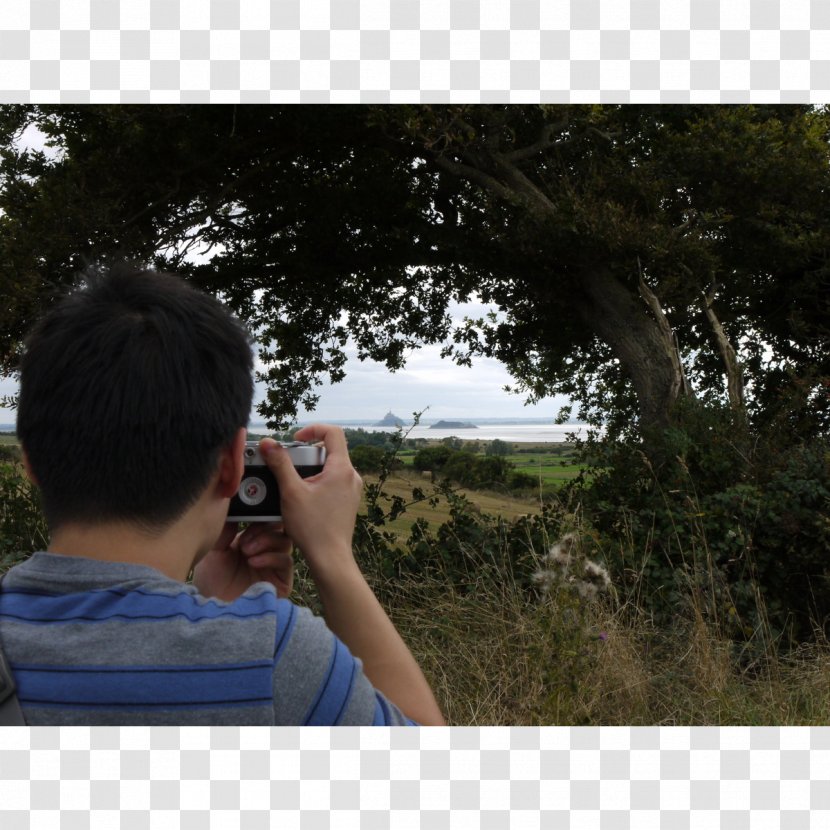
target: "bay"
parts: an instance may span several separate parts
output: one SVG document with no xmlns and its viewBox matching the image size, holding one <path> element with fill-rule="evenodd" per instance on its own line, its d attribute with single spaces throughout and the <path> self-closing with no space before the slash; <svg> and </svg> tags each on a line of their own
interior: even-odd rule
<svg viewBox="0 0 830 830">
<path fill-rule="evenodd" d="M 411 440 L 420 438 L 438 440 L 449 437 L 457 437 L 464 440 L 488 442 L 497 439 L 508 442 L 525 443 L 561 443 L 568 440 L 568 436 L 574 433 L 584 438 L 588 427 L 581 424 L 553 424 L 549 422 L 527 421 L 508 421 L 482 420 L 477 423 L 473 418 L 464 422 L 477 424 L 475 429 L 431 428 L 428 423 L 413 427 L 405 425 L 403 430 Z M 344 428 L 364 430 L 374 432 L 394 433 L 397 428 L 376 426 L 371 421 L 327 421 Z M 251 424 L 250 429 L 255 433 L 261 428 L 263 435 L 269 431 L 261 424 Z"/>
</svg>

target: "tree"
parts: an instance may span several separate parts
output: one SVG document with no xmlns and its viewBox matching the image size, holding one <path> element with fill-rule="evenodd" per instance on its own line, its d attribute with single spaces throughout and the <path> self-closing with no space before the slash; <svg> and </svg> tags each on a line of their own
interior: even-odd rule
<svg viewBox="0 0 830 830">
<path fill-rule="evenodd" d="M 704 404 L 726 400 L 757 427 L 777 423 L 804 437 L 828 430 L 828 253 L 830 246 L 828 111 L 806 107 L 459 106 L 349 107 L 253 107 L 7 106 L 0 113 L 0 285 L 9 301 L 0 312 L 1 367 L 14 372 L 23 332 L 57 286 L 68 283 L 85 258 L 101 260 L 127 255 L 178 272 L 223 298 L 254 328 L 270 390 L 260 411 L 273 425 L 291 420 L 300 401 L 311 407 L 320 376 L 342 379 L 346 338 L 354 336 L 359 353 L 400 369 L 409 350 L 421 342 L 445 342 L 447 356 L 463 363 L 485 354 L 499 358 L 516 378 L 516 389 L 534 400 L 559 391 L 579 402 L 578 418 L 605 425 L 609 434 L 636 434 L 656 456 L 657 437 L 676 422 L 676 403 L 693 395 Z M 502 316 L 452 326 L 447 304 L 475 293 L 502 309 Z M 57 157 L 15 146 L 20 132 L 33 123 L 48 137 Z"/>
<path fill-rule="evenodd" d="M 428 446 L 417 451 L 413 459 L 413 465 L 416 470 L 421 471 L 434 471 L 442 469 L 447 462 L 457 451 L 445 445 L 441 444 L 442 445 Z"/>
<path fill-rule="evenodd" d="M 510 454 L 511 448 L 510 444 L 499 439 L 495 439 L 489 443 L 485 449 L 485 455 L 490 456 L 506 456 Z"/>
<path fill-rule="evenodd" d="M 382 468 L 385 456 L 384 450 L 380 447 L 367 444 L 361 444 L 349 449 L 350 460 L 357 471 L 361 473 L 372 473 L 380 471 Z"/>
</svg>

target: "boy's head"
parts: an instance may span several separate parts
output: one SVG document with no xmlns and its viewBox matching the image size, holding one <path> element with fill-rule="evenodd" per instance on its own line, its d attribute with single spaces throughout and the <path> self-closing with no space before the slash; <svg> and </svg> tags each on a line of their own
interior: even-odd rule
<svg viewBox="0 0 830 830">
<path fill-rule="evenodd" d="M 63 524 L 131 523 L 149 531 L 161 531 L 180 516 L 199 498 L 216 469 L 220 451 L 248 421 L 253 394 L 251 338 L 245 329 L 216 299 L 198 291 L 172 275 L 120 266 L 108 271 L 89 271 L 80 284 L 42 317 L 29 334 L 21 363 L 17 429 L 31 470 L 41 489 L 45 516 L 52 532 Z"/>
</svg>

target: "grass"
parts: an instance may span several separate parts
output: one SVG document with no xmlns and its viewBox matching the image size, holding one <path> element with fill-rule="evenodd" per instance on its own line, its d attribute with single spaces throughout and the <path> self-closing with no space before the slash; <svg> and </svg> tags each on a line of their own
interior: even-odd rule
<svg viewBox="0 0 830 830">
<path fill-rule="evenodd" d="M 547 492 L 554 492 L 567 482 L 573 480 L 585 468 L 584 464 L 577 463 L 574 456 L 575 451 L 572 447 L 558 443 L 526 443 L 514 442 L 510 446 L 513 451 L 504 457 L 516 470 L 531 475 Z M 405 469 L 412 470 L 413 460 L 417 450 L 411 449 L 401 449 L 396 456 L 403 464 Z M 475 454 L 484 458 L 485 452 L 480 441 L 464 441 L 464 449 L 478 448 Z M 441 443 L 433 440 L 432 445 Z"/>
<path fill-rule="evenodd" d="M 560 630 L 564 623 L 555 599 L 532 599 L 512 581 L 474 583 L 463 590 L 434 576 L 375 582 L 376 589 L 428 678 L 450 724 L 459 725 L 808 725 L 826 724 L 830 718 L 830 645 L 824 641 L 783 656 L 772 649 L 748 665 L 730 642 L 719 635 L 717 627 L 696 615 L 691 601 L 670 630 L 656 630 L 647 618 L 607 602 L 585 608 L 584 631 Z M 597 631 L 605 632 L 606 639 L 597 639 Z"/>
<path fill-rule="evenodd" d="M 430 530 L 435 531 L 450 518 L 449 507 L 443 498 L 436 506 L 431 506 L 427 501 L 411 504 L 413 487 L 420 487 L 428 497 L 432 492 L 432 482 L 416 471 L 404 468 L 389 474 L 382 491 L 390 497 L 399 496 L 409 505 L 405 513 L 393 522 L 388 523 L 385 527 L 402 540 L 406 539 L 415 520 L 421 518 L 427 521 Z M 471 490 L 463 488 L 454 488 L 461 494 L 470 500 L 480 512 L 499 516 L 512 521 L 520 517 L 541 512 L 539 497 L 519 496 L 504 492 Z M 365 473 L 362 477 L 365 484 L 376 484 L 379 476 Z M 365 511 L 365 501 L 361 505 L 361 511 Z"/>
<path fill-rule="evenodd" d="M 539 478 L 545 486 L 559 486 L 573 479 L 584 469 L 585 465 L 577 463 L 571 455 L 553 454 L 549 452 L 541 451 L 530 455 L 526 453 L 518 454 L 511 454 L 506 457 L 518 471 L 524 472 Z"/>
</svg>

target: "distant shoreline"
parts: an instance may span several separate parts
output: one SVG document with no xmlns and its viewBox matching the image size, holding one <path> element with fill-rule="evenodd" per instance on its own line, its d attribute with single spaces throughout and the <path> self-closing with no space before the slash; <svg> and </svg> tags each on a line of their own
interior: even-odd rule
<svg viewBox="0 0 830 830">
<path fill-rule="evenodd" d="M 538 426 L 560 426 L 583 427 L 588 426 L 582 422 L 567 421 L 560 425 L 555 424 L 555 418 L 549 418 L 421 418 L 418 425 L 427 427 L 442 421 L 461 421 L 479 426 L 494 426 L 515 425 Z M 326 423 L 338 426 L 369 428 L 379 426 L 376 419 L 336 419 L 316 418 L 310 416 L 298 420 L 295 425 L 303 425 L 313 423 Z M 250 428 L 258 427 L 267 428 L 265 422 L 257 421 L 250 424 Z M 408 420 L 403 423 L 404 428 L 413 426 L 413 420 Z"/>
</svg>

